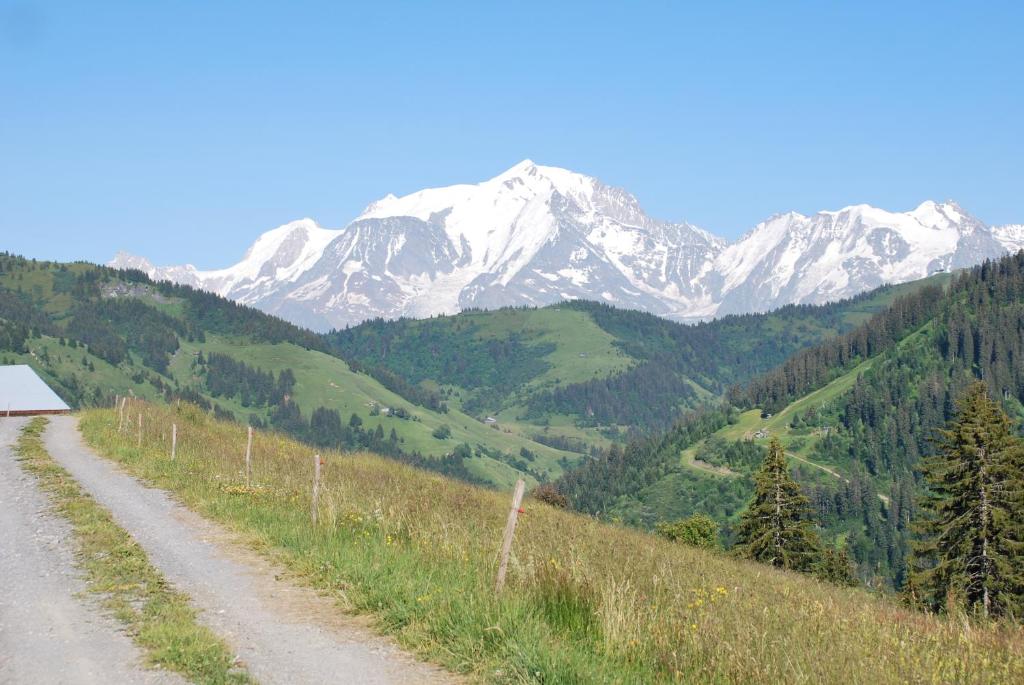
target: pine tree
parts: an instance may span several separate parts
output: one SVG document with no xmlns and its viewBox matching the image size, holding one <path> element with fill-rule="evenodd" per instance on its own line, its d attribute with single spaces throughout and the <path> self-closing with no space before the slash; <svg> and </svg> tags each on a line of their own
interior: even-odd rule
<svg viewBox="0 0 1024 685">
<path fill-rule="evenodd" d="M 819 563 L 815 570 L 815 575 L 822 580 L 841 586 L 855 586 L 859 583 L 845 546 L 838 549 L 828 547 L 824 549 Z"/>
<path fill-rule="evenodd" d="M 958 412 L 936 439 L 939 454 L 924 461 L 923 470 L 929 490 L 920 502 L 921 516 L 916 527 L 920 538 L 914 546 L 913 584 L 918 588 L 926 605 L 935 609 L 960 603 L 987 616 L 1024 613 L 1024 476 L 1024 443 L 1013 434 L 1009 418 L 989 396 L 985 384 L 980 381 L 968 387 L 958 403 Z"/>
<path fill-rule="evenodd" d="M 735 548 L 737 555 L 782 568 L 804 571 L 810 571 L 818 559 L 820 542 L 812 526 L 810 503 L 788 472 L 784 450 L 778 439 L 773 438 L 761 467 L 755 478 L 755 492 L 753 500 L 742 516 L 736 532 L 737 543 Z"/>
</svg>

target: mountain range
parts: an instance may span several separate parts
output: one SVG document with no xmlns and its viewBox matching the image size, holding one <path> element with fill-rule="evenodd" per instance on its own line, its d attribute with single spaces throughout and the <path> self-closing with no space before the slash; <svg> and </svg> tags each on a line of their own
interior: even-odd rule
<svg viewBox="0 0 1024 685">
<path fill-rule="evenodd" d="M 732 243 L 687 222 L 673 223 L 649 217 L 632 194 L 582 174 L 525 160 L 486 182 L 422 190 L 399 198 L 391 194 L 373 203 L 343 229 L 325 229 L 309 218 L 292 222 L 262 234 L 237 264 L 220 270 L 200 270 L 191 265 L 158 267 L 146 258 L 119 252 L 110 266 L 140 269 L 152 277 L 205 289 L 316 330 L 345 327 L 372 318 L 424 317 L 475 308 L 549 304 L 568 299 L 588 299 L 686 321 L 739 313 L 761 312 L 792 303 L 818 304 L 854 295 L 886 283 L 900 283 L 967 266 L 1024 248 L 1024 225 L 989 227 L 953 202 L 925 202 L 909 212 L 891 212 L 862 204 L 806 216 L 792 211 L 770 217 Z"/>
</svg>

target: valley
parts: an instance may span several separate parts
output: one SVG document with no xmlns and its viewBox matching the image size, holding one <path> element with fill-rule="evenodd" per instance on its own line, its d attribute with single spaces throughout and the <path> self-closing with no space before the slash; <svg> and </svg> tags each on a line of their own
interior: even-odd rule
<svg viewBox="0 0 1024 685">
<path fill-rule="evenodd" d="M 137 685 L 433 685 L 1017 685 L 1024 682 L 1024 185 L 1022 3 L 686 3 L 484 2 L 86 3 L 8 0 L 0 11 L 0 532 L 0 684 Z"/>
<path fill-rule="evenodd" d="M 86 431 L 106 453 L 183 492 L 193 492 L 193 470 L 172 478 L 156 463 L 133 462 L 165 449 L 170 414 L 187 427 L 181 448 L 198 455 L 246 422 L 276 442 L 259 452 L 316 450 L 330 459 L 360 460 L 366 451 L 505 492 L 520 478 L 541 497 L 530 507 L 546 507 L 552 491 L 572 508 L 613 528 L 660 529 L 659 524 L 707 514 L 726 548 L 733 547 L 768 448 L 776 440 L 815 517 L 824 548 L 848 555 L 852 581 L 887 596 L 907 583 L 913 509 L 919 486 L 913 477 L 934 429 L 947 420 L 955 396 L 976 373 L 989 379 L 1016 422 L 1024 415 L 1024 376 L 1004 361 L 1020 353 L 1016 331 L 1024 261 L 1018 256 L 820 306 L 802 305 L 688 325 L 588 301 L 463 313 L 426 319 L 376 320 L 321 336 L 193 288 L 153 282 L 142 273 L 87 265 L 38 262 L 7 256 L 0 264 L 0 363 L 28 363 L 79 407 L 105 407 L 118 395 L 144 403 L 146 449 L 126 452 L 124 438 L 102 433 L 109 410 L 92 412 Z M 231 456 L 221 465 L 206 452 L 201 463 L 230 470 Z M 588 653 L 588 637 L 574 647 Z M 370 471 L 391 468 L 376 460 Z"/>
</svg>

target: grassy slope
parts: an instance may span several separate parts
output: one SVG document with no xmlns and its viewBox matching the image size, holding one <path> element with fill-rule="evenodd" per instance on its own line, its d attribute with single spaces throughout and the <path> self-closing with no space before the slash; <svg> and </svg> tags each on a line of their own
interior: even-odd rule
<svg viewBox="0 0 1024 685">
<path fill-rule="evenodd" d="M 369 455 L 326 455 L 319 526 L 309 525 L 309 448 L 271 434 L 257 433 L 254 489 L 242 486 L 238 426 L 216 422 L 190 408 L 151 407 L 144 425 L 157 427 L 178 421 L 182 438 L 177 462 L 167 460 L 167 446 L 153 431 L 141 450 L 115 432 L 113 411 L 87 411 L 82 424 L 87 441 L 134 473 L 176 493 L 184 503 L 231 527 L 350 609 L 374 615 L 381 630 L 395 634 L 401 643 L 450 668 L 487 682 L 745 682 L 870 683 L 899 682 L 1020 682 L 1024 677 L 1024 634 L 1019 626 L 979 625 L 915 613 L 860 590 L 836 588 L 805 577 L 682 546 L 528 501 L 517 532 L 507 592 L 494 595 L 495 555 L 508 506 L 507 495 L 475 488 Z"/>
<path fill-rule="evenodd" d="M 539 456 L 532 467 L 554 479 L 562 472 L 561 459 L 576 463 L 580 456 L 548 447 L 530 439 L 537 434 L 574 438 L 602 448 L 611 444 L 599 429 L 577 426 L 575 417 L 558 414 L 546 416 L 542 426 L 520 420 L 526 396 L 534 391 L 618 373 L 637 362 L 615 345 L 616 338 L 598 326 L 587 312 L 565 307 L 553 306 L 540 309 L 510 309 L 487 312 L 469 312 L 458 316 L 471 320 L 481 340 L 506 338 L 510 333 L 524 334 L 532 344 L 554 343 L 556 349 L 544 358 L 552 367 L 526 384 L 497 416 L 499 428 L 495 429 L 460 411 L 457 397 L 448 402 L 453 411 L 443 415 L 415 406 L 396 395 L 365 374 L 353 374 L 343 361 L 291 345 L 270 345 L 228 341 L 210 335 L 206 344 L 184 344 L 172 363 L 170 377 L 183 382 L 190 380 L 189 361 L 196 350 L 217 351 L 267 370 L 293 368 L 298 378 L 296 400 L 307 414 L 318 405 L 338 409 L 344 421 L 354 412 L 370 427 L 380 423 L 388 434 L 393 427 L 408 451 L 417 451 L 430 456 L 441 456 L 463 442 L 518 456 L 523 446 Z M 153 400 L 160 395 L 151 385 L 132 380 L 138 367 L 126 364 L 116 368 L 82 350 L 57 346 L 56 340 L 45 338 L 29 342 L 35 355 L 2 355 L 19 363 L 29 363 L 51 381 L 74 377 L 92 387 L 98 387 L 108 394 L 131 394 Z M 61 321 L 73 302 L 68 294 L 55 292 L 54 281 L 61 275 L 53 269 L 11 271 L 0 276 L 0 286 L 22 290 L 40 301 L 43 309 Z M 513 466 L 484 456 L 466 462 L 472 473 L 499 486 L 509 486 L 520 474 Z M 920 282 L 891 288 L 850 306 L 844 317 L 852 324 L 882 308 L 900 293 L 920 286 Z M 421 421 L 368 416 L 372 402 L 409 408 Z M 143 296 L 139 299 L 171 316 L 181 316 L 184 308 L 179 300 Z M 250 412 L 235 400 L 218 397 L 215 401 L 244 419 Z M 453 438 L 441 441 L 432 437 L 432 431 L 444 423 L 451 427 Z M 821 335 L 820 327 L 808 320 L 801 335 Z M 68 264 L 71 275 L 94 267 L 86 264 Z M 44 347 L 50 352 L 51 363 L 46 365 L 37 357 Z M 80 364 L 84 355 L 96 369 L 90 373 Z M 713 400 L 706 390 L 694 383 L 699 396 Z M 769 330 L 780 321 L 767 320 Z M 692 465 L 692 454 L 683 458 Z"/>
<path fill-rule="evenodd" d="M 131 377 L 133 368 L 127 365 L 114 366 L 87 351 L 84 347 L 72 348 L 60 345 L 58 339 L 46 336 L 28 341 L 29 352 L 25 354 L 15 354 L 8 352 L 0 352 L 0 359 L 7 358 L 18 364 L 26 364 L 31 366 L 54 386 L 73 376 L 91 387 L 99 387 L 106 393 L 121 395 L 130 394 L 150 400 L 158 399 L 160 395 L 154 387 L 147 383 L 137 383 Z M 92 363 L 94 370 L 90 371 L 81 364 L 83 357 Z M 50 363 L 44 363 L 41 358 L 45 349 Z"/>
<path fill-rule="evenodd" d="M 170 366 L 171 375 L 183 381 L 191 379 L 191 360 L 198 351 L 225 354 L 266 371 L 278 372 L 286 368 L 292 369 L 296 375 L 295 400 L 307 415 L 314 408 L 321 406 L 338 409 L 345 422 L 353 412 L 360 416 L 368 426 L 382 425 L 386 435 L 393 428 L 404 441 L 403 448 L 408 451 L 419 451 L 426 455 L 441 456 L 463 442 L 473 445 L 481 444 L 517 456 L 523 446 L 538 454 L 534 466 L 556 477 L 561 471 L 558 460 L 563 457 L 575 462 L 580 456 L 539 444 L 506 426 L 494 429 L 454 408 L 444 415 L 412 404 L 382 386 L 368 375 L 353 373 L 341 359 L 286 343 L 273 345 L 235 342 L 209 335 L 205 343 L 184 343 Z M 506 464 L 487 457 L 470 459 L 466 466 L 476 474 L 500 486 L 508 486 L 520 476 L 519 472 Z M 370 416 L 370 408 L 375 403 L 388 407 L 406 407 L 419 421 L 405 420 L 384 416 Z M 250 411 L 236 401 L 219 398 L 217 402 L 244 418 Z M 452 438 L 439 441 L 430 434 L 443 423 L 451 428 Z"/>
<path fill-rule="evenodd" d="M 393 427 L 403 441 L 403 450 L 441 457 L 463 442 L 518 456 L 524 447 L 538 456 L 530 467 L 555 479 L 562 472 L 561 459 L 576 463 L 580 455 L 548 447 L 530 439 L 537 429 L 503 421 L 497 430 L 454 408 L 447 414 L 437 413 L 404 400 L 367 375 L 353 373 L 342 360 L 290 344 L 257 344 L 244 340 L 228 340 L 210 335 L 205 343 L 183 342 L 163 380 L 192 384 L 191 361 L 197 351 L 222 353 L 265 370 L 293 369 L 297 379 L 295 400 L 307 415 L 319 405 L 337 409 L 345 422 L 355 412 L 372 428 L 381 423 L 387 435 Z M 55 338 L 45 337 L 29 340 L 29 354 L 0 353 L 0 359 L 29 364 L 56 387 L 74 376 L 77 380 L 108 395 L 130 395 L 156 401 L 162 396 L 150 383 L 134 381 L 133 376 L 142 368 L 137 361 L 114 366 L 84 349 L 61 346 Z M 68 294 L 55 292 L 54 281 L 58 273 L 52 269 L 14 271 L 0 275 L 0 286 L 29 293 L 59 322 L 65 319 L 73 302 Z M 485 456 L 468 460 L 465 465 L 475 475 L 501 487 L 507 487 L 523 474 L 508 464 Z M 591 354 L 587 360 L 608 369 L 617 351 L 611 348 L 606 334 L 592 324 L 583 340 L 572 345 Z M 181 317 L 185 309 L 181 300 L 143 295 L 137 299 L 169 315 Z M 409 409 L 420 421 L 369 416 L 372 403 Z M 243 420 L 253 411 L 232 398 L 210 398 Z M 438 441 L 430 434 L 443 423 L 451 428 L 452 438 Z M 492 331 L 517 325 L 515 319 L 504 321 L 499 318 L 487 324 Z M 68 269 L 73 275 L 94 267 L 85 264 L 69 264 Z M 583 322 L 576 320 L 563 331 L 581 328 Z M 93 372 L 81 364 L 83 357 L 93 365 Z M 266 419 L 265 409 L 255 412 Z M 44 349 L 50 362 L 42 361 Z M 583 369 L 583 363 L 577 363 L 574 368 Z M 547 313 L 541 319 L 555 318 Z"/>
<path fill-rule="evenodd" d="M 538 309 L 505 309 L 490 311 L 472 311 L 444 318 L 452 323 L 469 324 L 475 327 L 475 337 L 481 341 L 506 339 L 510 334 L 521 334 L 530 345 L 553 343 L 556 349 L 543 357 L 552 367 L 529 381 L 506 399 L 503 406 L 493 410 L 501 424 L 525 435 L 537 433 L 542 423 L 550 434 L 579 439 L 596 446 L 607 447 L 610 443 L 599 428 L 577 426 L 576 416 L 550 414 L 534 424 L 521 419 L 527 399 L 538 391 L 617 374 L 636 364 L 637 360 L 623 352 L 616 336 L 600 327 L 588 312 L 568 306 L 554 305 Z M 826 325 L 807 314 L 780 316 L 766 315 L 764 323 L 764 336 L 783 336 L 810 341 L 821 340 L 853 327 L 888 306 L 897 297 L 929 284 L 949 281 L 950 274 L 940 274 L 924 280 L 882 289 L 861 300 L 844 304 L 839 326 Z M 470 389 L 444 385 L 458 392 L 448 403 L 453 406 L 460 406 L 460 397 L 471 395 Z M 713 401 L 714 395 L 695 381 L 690 381 L 699 398 Z M 409 327 L 413 331 L 420 325 L 440 325 L 436 319 L 429 322 L 400 322 L 392 325 Z M 734 337 L 733 343 L 740 346 L 757 344 L 758 335 L 748 340 Z M 424 383 L 431 388 L 443 387 L 433 380 Z"/>
<path fill-rule="evenodd" d="M 547 371 L 532 379 L 494 415 L 502 426 L 524 436 L 531 436 L 541 432 L 582 440 L 592 445 L 607 447 L 611 442 L 595 430 L 576 427 L 574 417 L 557 414 L 548 415 L 545 427 L 520 420 L 528 396 L 537 391 L 621 373 L 637 362 L 614 345 L 616 338 L 600 328 L 586 312 L 555 306 L 538 309 L 507 309 L 468 312 L 457 316 L 476 326 L 475 337 L 481 341 L 504 339 L 513 334 L 525 335 L 531 345 L 554 343 L 555 349 L 542 358 L 551 366 Z M 462 406 L 459 398 L 471 394 L 470 390 L 456 386 L 446 385 L 457 393 L 447 402 L 454 407 Z M 569 459 L 578 460 L 578 455 L 571 455 Z M 432 381 L 430 387 L 442 387 Z"/>
<path fill-rule="evenodd" d="M 717 431 L 713 436 L 729 441 L 748 440 L 766 446 L 773 436 L 780 440 L 790 455 L 795 456 L 795 461 L 816 467 L 833 477 L 842 477 L 844 465 L 809 461 L 808 457 L 815 442 L 820 439 L 820 434 L 808 428 L 794 429 L 789 425 L 795 415 L 802 414 L 812 407 L 819 408 L 825 406 L 851 389 L 859 376 L 872 368 L 877 359 L 868 359 L 824 386 L 792 402 L 776 414 L 763 420 L 760 409 L 756 409 L 740 413 L 738 421 Z M 682 451 L 681 462 L 706 474 L 727 475 L 720 470 L 710 469 L 701 465 L 698 456 L 705 441 L 701 441 Z M 917 344 L 928 331 L 928 325 L 906 337 L 897 347 L 902 348 Z M 758 438 L 753 434 L 760 429 L 766 432 L 765 437 Z"/>
<path fill-rule="evenodd" d="M 145 553 L 126 532 L 115 523 L 108 512 L 82 491 L 72 477 L 52 460 L 42 444 L 41 434 L 47 420 L 35 419 L 24 431 L 17 445 L 18 458 L 24 468 L 36 477 L 40 486 L 48 495 L 57 513 L 72 525 L 77 553 L 77 563 L 85 572 L 88 590 L 102 597 L 103 605 L 121 621 L 152 664 L 180 673 L 194 682 L 211 683 L 247 683 L 252 681 L 244 672 L 236 668 L 229 647 L 206 627 L 200 625 L 187 597 L 172 589 L 165 579 L 150 563 Z"/>
<path fill-rule="evenodd" d="M 852 387 L 859 375 L 871 368 L 874 360 L 867 360 L 821 388 L 793 402 L 780 412 L 765 419 L 761 419 L 761 410 L 756 409 L 740 413 L 738 421 L 717 431 L 714 436 L 730 441 L 746 439 L 766 446 L 772 437 L 777 437 L 788 448 L 789 444 L 796 439 L 803 439 L 805 444 L 794 452 L 801 456 L 808 451 L 810 446 L 817 437 L 805 431 L 794 431 L 788 426 L 794 415 L 806 412 L 810 407 L 820 407 L 840 396 Z M 685 450 L 682 455 L 684 462 L 690 462 L 698 454 L 704 440 Z M 765 430 L 768 436 L 761 438 L 753 437 L 759 429 Z"/>
<path fill-rule="evenodd" d="M 873 296 L 859 303 L 850 305 L 844 313 L 844 320 L 852 327 L 865 322 L 872 316 L 890 305 L 896 298 L 916 291 L 923 287 L 938 285 L 945 287 L 950 283 L 953 277 L 953 273 L 941 272 L 920 280 L 896 285 L 879 291 Z"/>
<path fill-rule="evenodd" d="M 548 371 L 534 379 L 527 385 L 530 390 L 561 384 L 576 383 L 621 372 L 633 364 L 634 360 L 614 346 L 615 338 L 597 326 L 587 313 L 555 306 L 535 310 L 509 309 L 472 314 L 470 319 L 480 326 L 477 336 L 481 339 L 504 338 L 513 333 L 524 332 L 530 334 L 532 343 L 555 343 L 556 349 L 543 358 L 552 366 Z"/>
</svg>

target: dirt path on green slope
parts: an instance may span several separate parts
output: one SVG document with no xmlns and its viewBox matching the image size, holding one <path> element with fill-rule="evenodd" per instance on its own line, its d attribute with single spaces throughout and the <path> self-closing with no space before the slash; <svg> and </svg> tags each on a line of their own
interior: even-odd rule
<svg viewBox="0 0 1024 685">
<path fill-rule="evenodd" d="M 792 452 L 785 452 L 786 456 L 819 469 L 844 482 L 849 484 L 850 480 L 837 472 L 829 468 L 801 457 Z"/>
<path fill-rule="evenodd" d="M 143 667 L 143 653 L 124 632 L 119 622 L 104 612 L 94 597 L 87 596 L 85 579 L 75 562 L 75 547 L 71 524 L 50 510 L 50 502 L 33 476 L 21 469 L 15 459 L 14 445 L 29 419 L 0 418 L 0 581 L 0 683 L 104 684 L 108 683 L 183 684 L 187 682 L 175 674 Z"/>
<path fill-rule="evenodd" d="M 791 452 L 786 452 L 787 456 L 809 465 L 813 467 L 817 468 L 846 483 L 850 483 L 849 479 L 837 472 L 820 464 L 810 461 Z M 884 503 L 887 505 L 891 502 L 888 496 L 875 492 L 876 496 Z"/>
<path fill-rule="evenodd" d="M 333 601 L 286 579 L 285 572 L 235 541 L 227 531 L 172 500 L 166 492 L 145 486 L 88 448 L 79 436 L 76 417 L 54 417 L 43 438 L 50 455 L 80 483 L 145 550 L 152 564 L 178 589 L 189 595 L 200 614 L 200 619 L 230 645 L 250 673 L 261 683 L 314 683 L 343 682 L 367 684 L 446 683 L 454 679 L 444 671 L 416 661 L 388 639 L 375 634 L 366 621 L 344 615 Z"/>
</svg>

